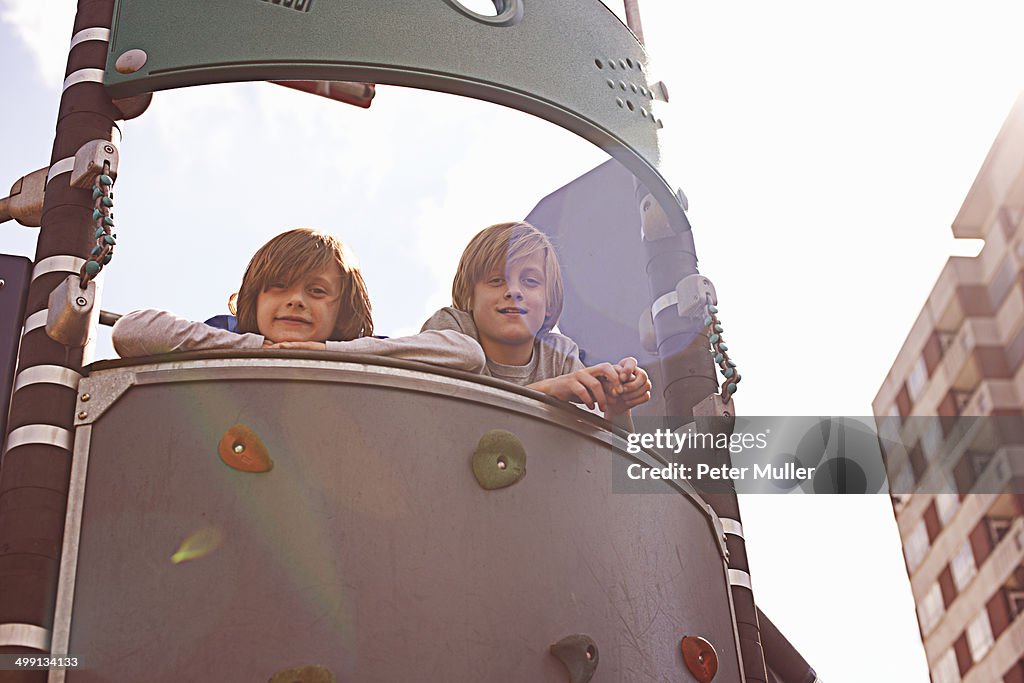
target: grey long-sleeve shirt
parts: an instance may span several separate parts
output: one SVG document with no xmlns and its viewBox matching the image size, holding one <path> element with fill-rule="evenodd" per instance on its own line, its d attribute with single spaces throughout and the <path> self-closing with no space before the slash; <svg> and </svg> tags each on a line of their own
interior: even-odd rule
<svg viewBox="0 0 1024 683">
<path fill-rule="evenodd" d="M 262 349 L 264 335 L 249 333 L 239 334 L 182 318 L 170 312 L 156 309 L 132 311 L 120 318 L 114 326 L 112 334 L 114 348 L 121 357 L 133 357 L 205 349 Z M 478 373 L 484 369 L 485 356 L 479 344 L 469 336 L 449 330 L 423 332 L 412 336 L 384 339 L 365 337 L 349 341 L 326 341 L 327 350 L 374 355 L 421 362 L 464 371 Z"/>
</svg>

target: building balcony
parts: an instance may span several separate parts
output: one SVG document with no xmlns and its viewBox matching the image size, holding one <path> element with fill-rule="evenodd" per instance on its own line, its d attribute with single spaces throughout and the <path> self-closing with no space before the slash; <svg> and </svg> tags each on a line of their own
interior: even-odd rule
<svg viewBox="0 0 1024 683">
<path fill-rule="evenodd" d="M 1000 681 L 1007 670 L 1020 659 L 1024 651 L 1024 615 L 1019 615 L 996 640 L 991 648 L 981 661 L 975 664 L 962 679 L 962 683 L 990 683 Z"/>
<path fill-rule="evenodd" d="M 989 557 L 978 570 L 976 575 L 948 608 L 937 626 L 925 640 L 926 654 L 931 667 L 950 648 L 969 623 L 986 605 L 991 596 L 1003 586 L 1024 560 L 1024 517 L 1016 517 L 1008 533 L 996 546 Z M 949 526 L 942 534 L 954 541 L 950 545 L 960 546 L 973 526 L 968 527 L 959 523 L 954 526 L 962 531 L 954 539 Z M 974 680 L 987 682 L 998 680 L 1005 668 L 1019 657 L 1023 649 L 1016 649 L 1017 654 L 1000 669 L 997 676 L 978 678 Z M 1011 632 L 1020 633 L 1020 619 L 1001 636 L 1000 641 Z M 964 500 L 964 505 L 956 519 L 962 515 L 973 495 Z M 992 649 L 982 662 L 994 658 Z M 915 598 L 919 592 L 915 590 Z"/>
<path fill-rule="evenodd" d="M 1006 491 L 1015 477 L 1024 476 L 1024 446 L 1007 446 L 997 450 L 989 464 L 981 474 L 971 493 L 964 498 L 959 509 L 948 521 L 932 544 L 926 557 L 911 577 L 911 588 L 916 601 L 921 599 L 959 550 L 963 542 L 986 515 L 995 516 L 1008 516 L 1003 512 L 1011 505 L 1010 496 Z M 912 498 L 913 510 L 924 509 L 931 502 L 945 472 L 939 468 L 932 468 L 931 472 L 923 483 L 930 486 L 925 494 L 915 494 Z M 982 421 L 974 420 L 976 426 L 963 441 L 961 452 L 965 452 L 969 446 L 977 445 L 982 438 Z M 917 522 L 904 521 L 901 515 L 899 522 L 901 534 L 905 537 Z"/>
</svg>

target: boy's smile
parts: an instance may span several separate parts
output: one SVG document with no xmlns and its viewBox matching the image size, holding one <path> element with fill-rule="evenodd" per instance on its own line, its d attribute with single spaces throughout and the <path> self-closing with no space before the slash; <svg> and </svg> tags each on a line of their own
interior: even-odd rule
<svg viewBox="0 0 1024 683">
<path fill-rule="evenodd" d="M 530 360 L 536 335 L 543 325 L 547 316 L 546 298 L 546 284 L 543 252 L 537 252 L 525 258 L 507 265 L 505 274 L 496 269 L 474 285 L 472 301 L 472 314 L 480 336 L 481 344 L 488 358 L 499 363 L 511 365 L 526 365 Z"/>
<path fill-rule="evenodd" d="M 340 307 L 341 274 L 337 266 L 329 265 L 319 271 L 303 275 L 289 285 L 282 283 L 270 283 L 258 296 L 256 304 L 257 325 L 260 333 L 271 342 L 300 341 L 310 341 L 323 342 L 329 339 L 335 328 Z"/>
</svg>

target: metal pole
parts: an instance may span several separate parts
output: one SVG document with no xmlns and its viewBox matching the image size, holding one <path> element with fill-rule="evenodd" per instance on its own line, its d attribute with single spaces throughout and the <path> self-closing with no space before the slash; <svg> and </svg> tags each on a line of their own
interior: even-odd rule
<svg viewBox="0 0 1024 683">
<path fill-rule="evenodd" d="M 638 0 L 624 0 L 627 27 L 633 32 L 641 44 L 645 44 L 640 14 L 638 4 Z"/>
<path fill-rule="evenodd" d="M 668 308 L 653 319 L 664 376 L 664 401 L 669 429 L 675 429 L 692 420 L 695 406 L 717 392 L 718 387 L 707 338 L 703 333 L 703 309 L 694 317 L 681 317 L 673 308 Z M 753 594 L 737 495 L 731 482 L 725 482 L 715 492 L 701 490 L 701 495 L 723 522 L 725 528 L 729 575 L 745 681 L 763 683 L 768 680 Z M 648 253 L 648 274 L 654 296 L 673 291 L 680 279 L 697 272 L 691 232 L 646 242 Z M 704 433 L 733 432 L 733 417 L 702 417 L 697 420 L 698 431 Z M 692 454 L 712 466 L 732 466 L 728 449 Z"/>
<path fill-rule="evenodd" d="M 666 307 L 652 317 L 665 385 L 663 391 L 668 427 L 675 429 L 690 421 L 694 414 L 694 408 L 719 390 L 716 374 L 709 352 L 709 340 L 703 333 L 703 311 L 696 312 L 695 316 L 685 317 Z M 705 499 L 725 525 L 730 585 L 739 640 L 739 647 L 745 681 L 766 683 L 768 679 L 758 620 L 758 613 L 753 597 L 738 500 L 734 487 L 728 483 L 721 490 L 704 494 Z M 684 230 L 678 233 L 668 230 L 654 211 L 650 225 L 645 224 L 648 214 L 641 208 L 641 214 L 647 258 L 647 273 L 654 301 L 673 291 L 683 279 L 698 272 L 695 248 L 688 220 Z M 644 45 L 638 0 L 624 0 L 628 27 Z M 697 422 L 702 432 L 733 431 L 734 411 L 730 417 L 703 418 Z M 731 466 L 730 452 L 726 449 L 718 452 L 708 452 L 702 455 L 710 464 Z M 637 197 L 642 208 L 649 197 L 642 186 L 637 186 Z"/>
<path fill-rule="evenodd" d="M 652 319 L 664 380 L 663 390 L 667 427 L 676 429 L 693 420 L 695 408 L 718 391 L 718 383 L 703 320 L 704 308 L 684 314 L 674 305 L 652 312 Z M 730 585 L 739 640 L 744 681 L 766 683 L 768 678 L 746 553 L 737 494 L 732 483 L 725 483 L 716 490 L 701 493 L 725 527 Z M 654 199 L 639 182 L 636 188 L 647 259 L 647 272 L 653 303 L 675 292 L 687 277 L 698 274 L 694 242 L 688 220 L 682 230 L 672 230 L 664 212 L 645 210 Z M 735 418 L 734 403 L 730 402 L 731 414 L 727 417 L 717 416 L 702 417 L 696 422 L 701 433 L 733 432 Z M 728 449 L 693 454 L 713 466 L 732 466 Z M 637 0 L 626 0 L 627 24 L 643 43 Z M 709 412 L 706 403 L 697 412 Z"/>
<path fill-rule="evenodd" d="M 117 145 L 115 120 L 121 117 L 101 82 L 106 59 L 114 0 L 79 0 L 55 135 L 32 276 L 26 307 L 26 323 L 19 354 L 19 369 L 0 469 L 0 651 L 34 653 L 49 651 L 70 469 L 77 386 L 83 363 L 82 347 L 67 348 L 46 336 L 45 325 L 35 325 L 46 316 L 49 293 L 71 273 L 77 273 L 95 241 L 91 215 L 94 201 L 90 190 L 70 187 L 70 166 L 77 151 L 87 142 L 100 139 Z M 46 681 L 47 671 L 0 672 L 0 681 Z"/>
</svg>

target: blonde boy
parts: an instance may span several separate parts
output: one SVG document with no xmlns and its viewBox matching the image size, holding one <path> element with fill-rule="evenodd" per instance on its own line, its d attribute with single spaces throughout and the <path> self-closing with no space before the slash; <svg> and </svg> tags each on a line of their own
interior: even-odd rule
<svg viewBox="0 0 1024 683">
<path fill-rule="evenodd" d="M 486 356 L 484 374 L 540 391 L 561 400 L 580 402 L 593 409 L 596 404 L 609 420 L 627 416 L 630 409 L 649 400 L 651 386 L 645 371 L 637 366 L 636 358 L 626 357 L 614 366 L 608 362 L 586 368 L 580 360 L 578 347 L 570 338 L 552 331 L 562 313 L 563 291 L 560 269 L 553 246 L 545 235 L 527 222 L 511 222 L 490 226 L 476 235 L 467 246 L 462 256 L 452 287 L 453 306 L 438 310 L 423 326 L 423 330 L 453 330 L 471 336 L 479 342 Z"/>
</svg>

